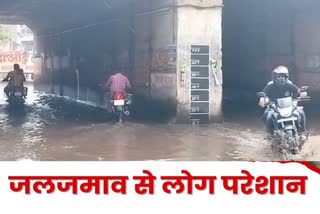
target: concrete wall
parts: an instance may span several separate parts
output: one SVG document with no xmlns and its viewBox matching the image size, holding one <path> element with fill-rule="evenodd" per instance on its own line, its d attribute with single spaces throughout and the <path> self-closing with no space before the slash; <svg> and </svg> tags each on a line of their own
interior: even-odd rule
<svg viewBox="0 0 320 214">
<path fill-rule="evenodd" d="M 58 95 L 67 96 L 73 99 L 79 98 L 80 100 L 92 102 L 100 105 L 103 100 L 101 91 L 98 85 L 101 84 L 106 77 L 107 72 L 111 70 L 111 65 L 106 66 L 104 57 L 110 52 L 111 47 L 103 43 L 105 35 L 108 35 L 106 31 L 108 31 L 103 29 L 93 29 L 74 32 L 57 37 L 47 37 L 37 40 L 40 44 L 39 51 L 42 56 L 42 71 L 36 78 L 35 84 L 37 89 Z M 76 70 L 78 70 L 79 78 L 80 93 L 78 98 L 78 80 Z"/>
<path fill-rule="evenodd" d="M 174 4 L 174 0 L 165 0 L 161 1 L 153 1 L 153 6 L 154 10 L 164 8 L 164 9 L 168 8 L 169 10 L 162 12 L 157 15 L 153 16 L 152 21 L 153 22 L 152 29 L 152 35 L 153 41 L 152 45 L 153 53 L 151 71 L 151 96 L 155 99 L 157 99 L 169 104 L 171 109 L 176 108 L 177 87 L 176 80 L 176 20 L 175 18 L 176 16 L 174 8 L 172 7 Z"/>
<path fill-rule="evenodd" d="M 178 122 L 185 123 L 190 123 L 191 83 L 190 73 L 191 67 L 191 45 L 210 45 L 210 58 L 211 58 L 217 61 L 217 66 L 216 71 L 219 83 L 217 85 L 213 78 L 212 72 L 210 72 L 210 89 L 209 93 L 210 107 L 210 119 L 220 121 L 222 116 L 222 72 L 221 68 L 222 60 L 222 40 L 221 36 L 222 32 L 221 26 L 222 6 L 222 0 L 177 0 L 177 10 L 178 28 L 177 33 L 178 37 L 177 42 L 177 59 L 178 63 L 177 67 L 178 101 Z"/>
<path fill-rule="evenodd" d="M 176 96 L 176 64 L 175 60 L 176 56 L 175 46 L 176 42 L 175 29 L 175 15 L 173 7 L 174 0 L 165 0 L 161 1 L 153 0 L 142 0 L 136 1 L 136 5 L 142 5 L 136 8 L 136 13 L 143 15 L 138 15 L 135 19 L 135 68 L 134 79 L 136 87 L 136 91 L 141 95 L 149 97 L 154 101 L 159 102 L 164 104 L 163 107 L 169 107 L 168 110 L 175 110 Z M 150 12 L 145 14 L 146 10 Z"/>
</svg>

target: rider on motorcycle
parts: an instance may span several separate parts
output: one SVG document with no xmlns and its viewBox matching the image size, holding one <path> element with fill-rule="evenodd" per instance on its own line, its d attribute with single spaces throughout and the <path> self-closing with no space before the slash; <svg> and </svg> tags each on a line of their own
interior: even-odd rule
<svg viewBox="0 0 320 214">
<path fill-rule="evenodd" d="M 125 76 L 124 72 L 115 70 L 113 73 L 108 79 L 105 84 L 105 87 L 108 92 L 109 90 L 109 93 L 107 93 L 107 101 L 110 100 L 114 92 L 121 92 L 126 93 L 131 89 L 131 85 L 129 79 Z M 107 105 L 107 107 L 110 111 L 109 105 Z M 108 101 L 107 103 L 109 103 Z"/>
<path fill-rule="evenodd" d="M 26 79 L 22 69 L 21 70 L 19 64 L 14 64 L 14 70 L 9 72 L 6 77 L 6 78 L 2 80 L 3 82 L 8 81 L 9 81 L 8 85 L 4 88 L 4 92 L 5 92 L 7 97 L 9 97 L 11 91 L 15 89 L 16 88 L 23 88 L 24 86 L 23 84 Z"/>
<path fill-rule="evenodd" d="M 263 107 L 267 106 L 270 100 L 274 102 L 278 99 L 287 97 L 291 97 L 294 99 L 300 97 L 302 98 L 307 96 L 307 92 L 300 92 L 299 88 L 289 80 L 289 72 L 286 66 L 279 66 L 273 70 L 272 75 L 272 81 L 267 84 L 263 91 L 267 97 L 260 97 L 259 104 L 262 108 Z M 272 116 L 274 112 L 271 108 L 267 108 L 264 113 L 264 117 L 263 117 L 267 132 L 269 136 L 273 136 L 273 132 L 276 127 L 274 127 L 275 124 L 273 123 Z M 307 140 L 306 125 L 306 117 L 303 109 L 298 108 L 299 120 L 298 118 L 299 124 L 298 131 L 300 136 L 302 140 Z"/>
</svg>

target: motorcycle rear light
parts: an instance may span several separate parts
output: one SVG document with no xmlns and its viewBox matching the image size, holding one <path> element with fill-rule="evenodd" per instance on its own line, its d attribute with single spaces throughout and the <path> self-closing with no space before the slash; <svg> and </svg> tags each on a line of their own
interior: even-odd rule
<svg viewBox="0 0 320 214">
<path fill-rule="evenodd" d="M 120 100 L 124 99 L 124 94 L 122 93 L 115 93 L 113 97 L 114 100 Z"/>
</svg>

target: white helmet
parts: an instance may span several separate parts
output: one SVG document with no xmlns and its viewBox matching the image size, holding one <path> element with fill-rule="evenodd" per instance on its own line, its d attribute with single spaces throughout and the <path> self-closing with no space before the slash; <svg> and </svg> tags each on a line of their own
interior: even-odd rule
<svg viewBox="0 0 320 214">
<path fill-rule="evenodd" d="M 283 66 L 279 66 L 273 70 L 274 73 L 279 74 L 285 74 L 289 75 L 289 72 L 287 67 Z"/>
<path fill-rule="evenodd" d="M 275 68 L 272 73 L 272 78 L 275 84 L 279 86 L 285 85 L 288 81 L 289 79 L 289 72 L 287 67 L 283 66 L 278 66 L 280 67 Z"/>
</svg>

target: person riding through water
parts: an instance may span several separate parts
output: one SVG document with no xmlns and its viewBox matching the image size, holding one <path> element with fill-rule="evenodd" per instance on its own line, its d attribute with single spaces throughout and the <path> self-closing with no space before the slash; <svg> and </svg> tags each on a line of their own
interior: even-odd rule
<svg viewBox="0 0 320 214">
<path fill-rule="evenodd" d="M 289 97 L 291 97 L 294 99 L 301 97 L 302 98 L 307 96 L 307 92 L 301 92 L 299 87 L 298 87 L 289 80 L 289 72 L 286 66 L 279 66 L 273 70 L 272 75 L 272 80 L 267 84 L 263 90 L 266 96 L 267 97 L 260 97 L 259 104 L 262 107 L 266 107 L 270 100 L 274 102 L 278 99 Z M 298 130 L 301 140 L 306 141 L 308 136 L 306 130 L 306 117 L 304 112 L 302 108 L 298 108 L 299 119 L 299 123 Z M 272 116 L 274 112 L 271 108 L 267 108 L 264 113 L 264 117 L 263 117 L 267 132 L 269 136 L 273 136 L 273 132 L 276 127 L 274 127 L 275 125 L 273 122 Z"/>
<path fill-rule="evenodd" d="M 4 88 L 4 92 L 5 92 L 7 97 L 9 97 L 11 91 L 15 89 L 16 88 L 23 88 L 24 86 L 23 84 L 26 79 L 22 69 L 21 70 L 19 64 L 14 64 L 14 70 L 9 72 L 6 77 L 6 78 L 2 80 L 3 82 L 8 81 L 9 81 L 8 85 Z"/>
<path fill-rule="evenodd" d="M 110 99 L 115 92 L 120 92 L 127 93 L 131 88 L 131 84 L 129 80 L 123 71 L 119 70 L 115 70 L 112 74 L 108 79 L 105 84 L 105 89 L 108 91 L 107 96 L 107 100 L 111 100 Z M 110 111 L 108 104 L 107 106 Z"/>
</svg>

